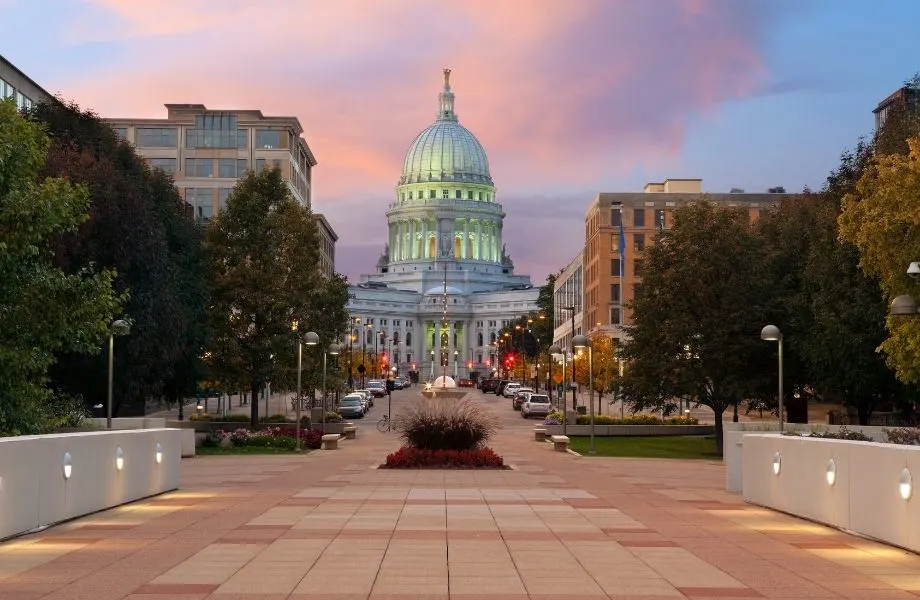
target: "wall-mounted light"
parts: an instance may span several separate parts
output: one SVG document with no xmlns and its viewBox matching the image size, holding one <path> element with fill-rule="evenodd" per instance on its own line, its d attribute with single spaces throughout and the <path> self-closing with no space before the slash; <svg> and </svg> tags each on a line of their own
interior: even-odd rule
<svg viewBox="0 0 920 600">
<path fill-rule="evenodd" d="M 155 462 L 159 465 L 162 461 L 163 456 L 163 452 L 161 444 L 158 442 L 156 443 L 155 452 Z"/>
<path fill-rule="evenodd" d="M 115 464 L 118 471 L 122 471 L 124 464 L 124 454 L 123 450 L 120 446 L 116 448 Z"/>
<path fill-rule="evenodd" d="M 781 455 L 778 451 L 774 455 L 772 463 L 772 468 L 774 475 L 779 475 L 781 468 Z"/>
<path fill-rule="evenodd" d="M 827 463 L 826 470 L 826 480 L 829 486 L 834 486 L 836 479 L 836 464 L 834 459 L 829 459 Z"/>
<path fill-rule="evenodd" d="M 65 452 L 62 459 L 62 463 L 63 475 L 65 479 L 69 479 L 72 474 L 72 457 L 69 452 Z"/>
<path fill-rule="evenodd" d="M 904 468 L 901 473 L 900 478 L 899 489 L 902 499 L 909 500 L 912 495 L 912 476 L 908 468 Z"/>
</svg>

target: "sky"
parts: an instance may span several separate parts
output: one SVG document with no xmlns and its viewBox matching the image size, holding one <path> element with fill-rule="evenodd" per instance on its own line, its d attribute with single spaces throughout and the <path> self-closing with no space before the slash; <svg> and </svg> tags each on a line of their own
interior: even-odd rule
<svg viewBox="0 0 920 600">
<path fill-rule="evenodd" d="M 106 117 L 166 117 L 165 103 L 201 103 L 210 108 L 255 108 L 267 115 L 297 116 L 319 164 L 314 170 L 313 211 L 324 213 L 339 235 L 335 268 L 353 280 L 373 270 L 387 238 L 385 211 L 394 197 L 404 155 L 415 136 L 435 120 L 443 68 L 449 68 L 460 122 L 475 134 L 487 151 L 498 200 L 505 210 L 504 239 L 518 274 L 530 274 L 535 285 L 566 265 L 583 245 L 584 212 L 597 193 L 641 191 L 645 183 L 669 178 L 702 178 L 705 191 L 820 188 L 842 152 L 872 131 L 874 106 L 920 69 L 920 2 L 909 0 L 356 0 L 0 0 L 0 53 L 44 87 Z"/>
</svg>

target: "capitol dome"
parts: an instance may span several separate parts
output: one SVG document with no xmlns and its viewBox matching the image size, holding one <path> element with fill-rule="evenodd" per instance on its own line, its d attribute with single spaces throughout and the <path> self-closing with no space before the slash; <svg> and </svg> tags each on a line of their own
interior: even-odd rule
<svg viewBox="0 0 920 600">
<path fill-rule="evenodd" d="M 461 182 L 478 184 L 493 185 L 486 154 L 481 144 L 471 132 L 460 124 L 454 109 L 454 96 L 449 84 L 450 70 L 444 69 L 444 88 L 439 96 L 440 108 L 436 122 L 424 130 L 415 138 L 407 152 L 399 185 L 428 182 Z"/>
</svg>

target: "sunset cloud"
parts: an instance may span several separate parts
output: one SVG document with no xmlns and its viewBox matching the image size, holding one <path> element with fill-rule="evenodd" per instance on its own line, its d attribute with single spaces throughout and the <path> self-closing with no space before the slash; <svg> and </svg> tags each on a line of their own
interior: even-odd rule
<svg viewBox="0 0 920 600">
<path fill-rule="evenodd" d="M 532 273 L 537 281 L 561 267 L 577 249 L 585 206 L 597 192 L 639 168 L 667 176 L 681 150 L 689 119 L 716 112 L 723 102 L 754 95 L 769 81 L 760 46 L 784 3 L 719 0 L 614 1 L 610 0 L 476 0 L 453 3 L 407 0 L 376 2 L 362 0 L 249 2 L 238 0 L 148 3 L 131 0 L 91 0 L 84 16 L 71 20 L 62 35 L 75 48 L 104 42 L 114 49 L 109 58 L 53 87 L 105 116 L 165 116 L 164 102 L 197 102 L 212 108 L 260 108 L 264 113 L 298 116 L 320 164 L 315 171 L 315 209 L 327 215 L 341 236 L 339 269 L 352 277 L 373 267 L 378 250 L 358 260 L 348 248 L 374 241 L 380 249 L 386 237 L 384 213 L 400 172 L 404 152 L 416 134 L 435 118 L 442 67 L 450 67 L 460 120 L 484 143 L 508 218 L 504 232 L 519 273 Z M 551 253 L 534 241 L 561 235 L 568 245 Z M 553 198 L 566 199 L 564 210 L 556 206 Z"/>
</svg>

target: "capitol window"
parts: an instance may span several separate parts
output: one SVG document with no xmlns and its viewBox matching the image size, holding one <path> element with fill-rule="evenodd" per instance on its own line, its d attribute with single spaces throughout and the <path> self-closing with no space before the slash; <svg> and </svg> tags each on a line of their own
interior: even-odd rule
<svg viewBox="0 0 920 600">
<path fill-rule="evenodd" d="M 442 197 L 445 199 L 449 199 L 449 190 L 445 189 L 443 190 L 442 191 Z"/>
<path fill-rule="evenodd" d="M 467 195 L 467 199 L 470 200 L 474 200 L 474 194 L 472 191 L 468 191 Z"/>
<path fill-rule="evenodd" d="M 478 200 L 481 201 L 483 200 L 483 192 L 480 191 L 478 194 Z"/>
<path fill-rule="evenodd" d="M 413 193 L 411 190 L 409 193 L 408 199 L 411 200 L 413 199 Z"/>
<path fill-rule="evenodd" d="M 437 198 L 436 197 L 436 190 L 432 189 L 430 192 L 429 197 L 433 199 Z"/>
<path fill-rule="evenodd" d="M 455 193 L 455 198 L 458 199 L 462 199 L 462 191 L 460 190 L 456 190 Z"/>
</svg>

